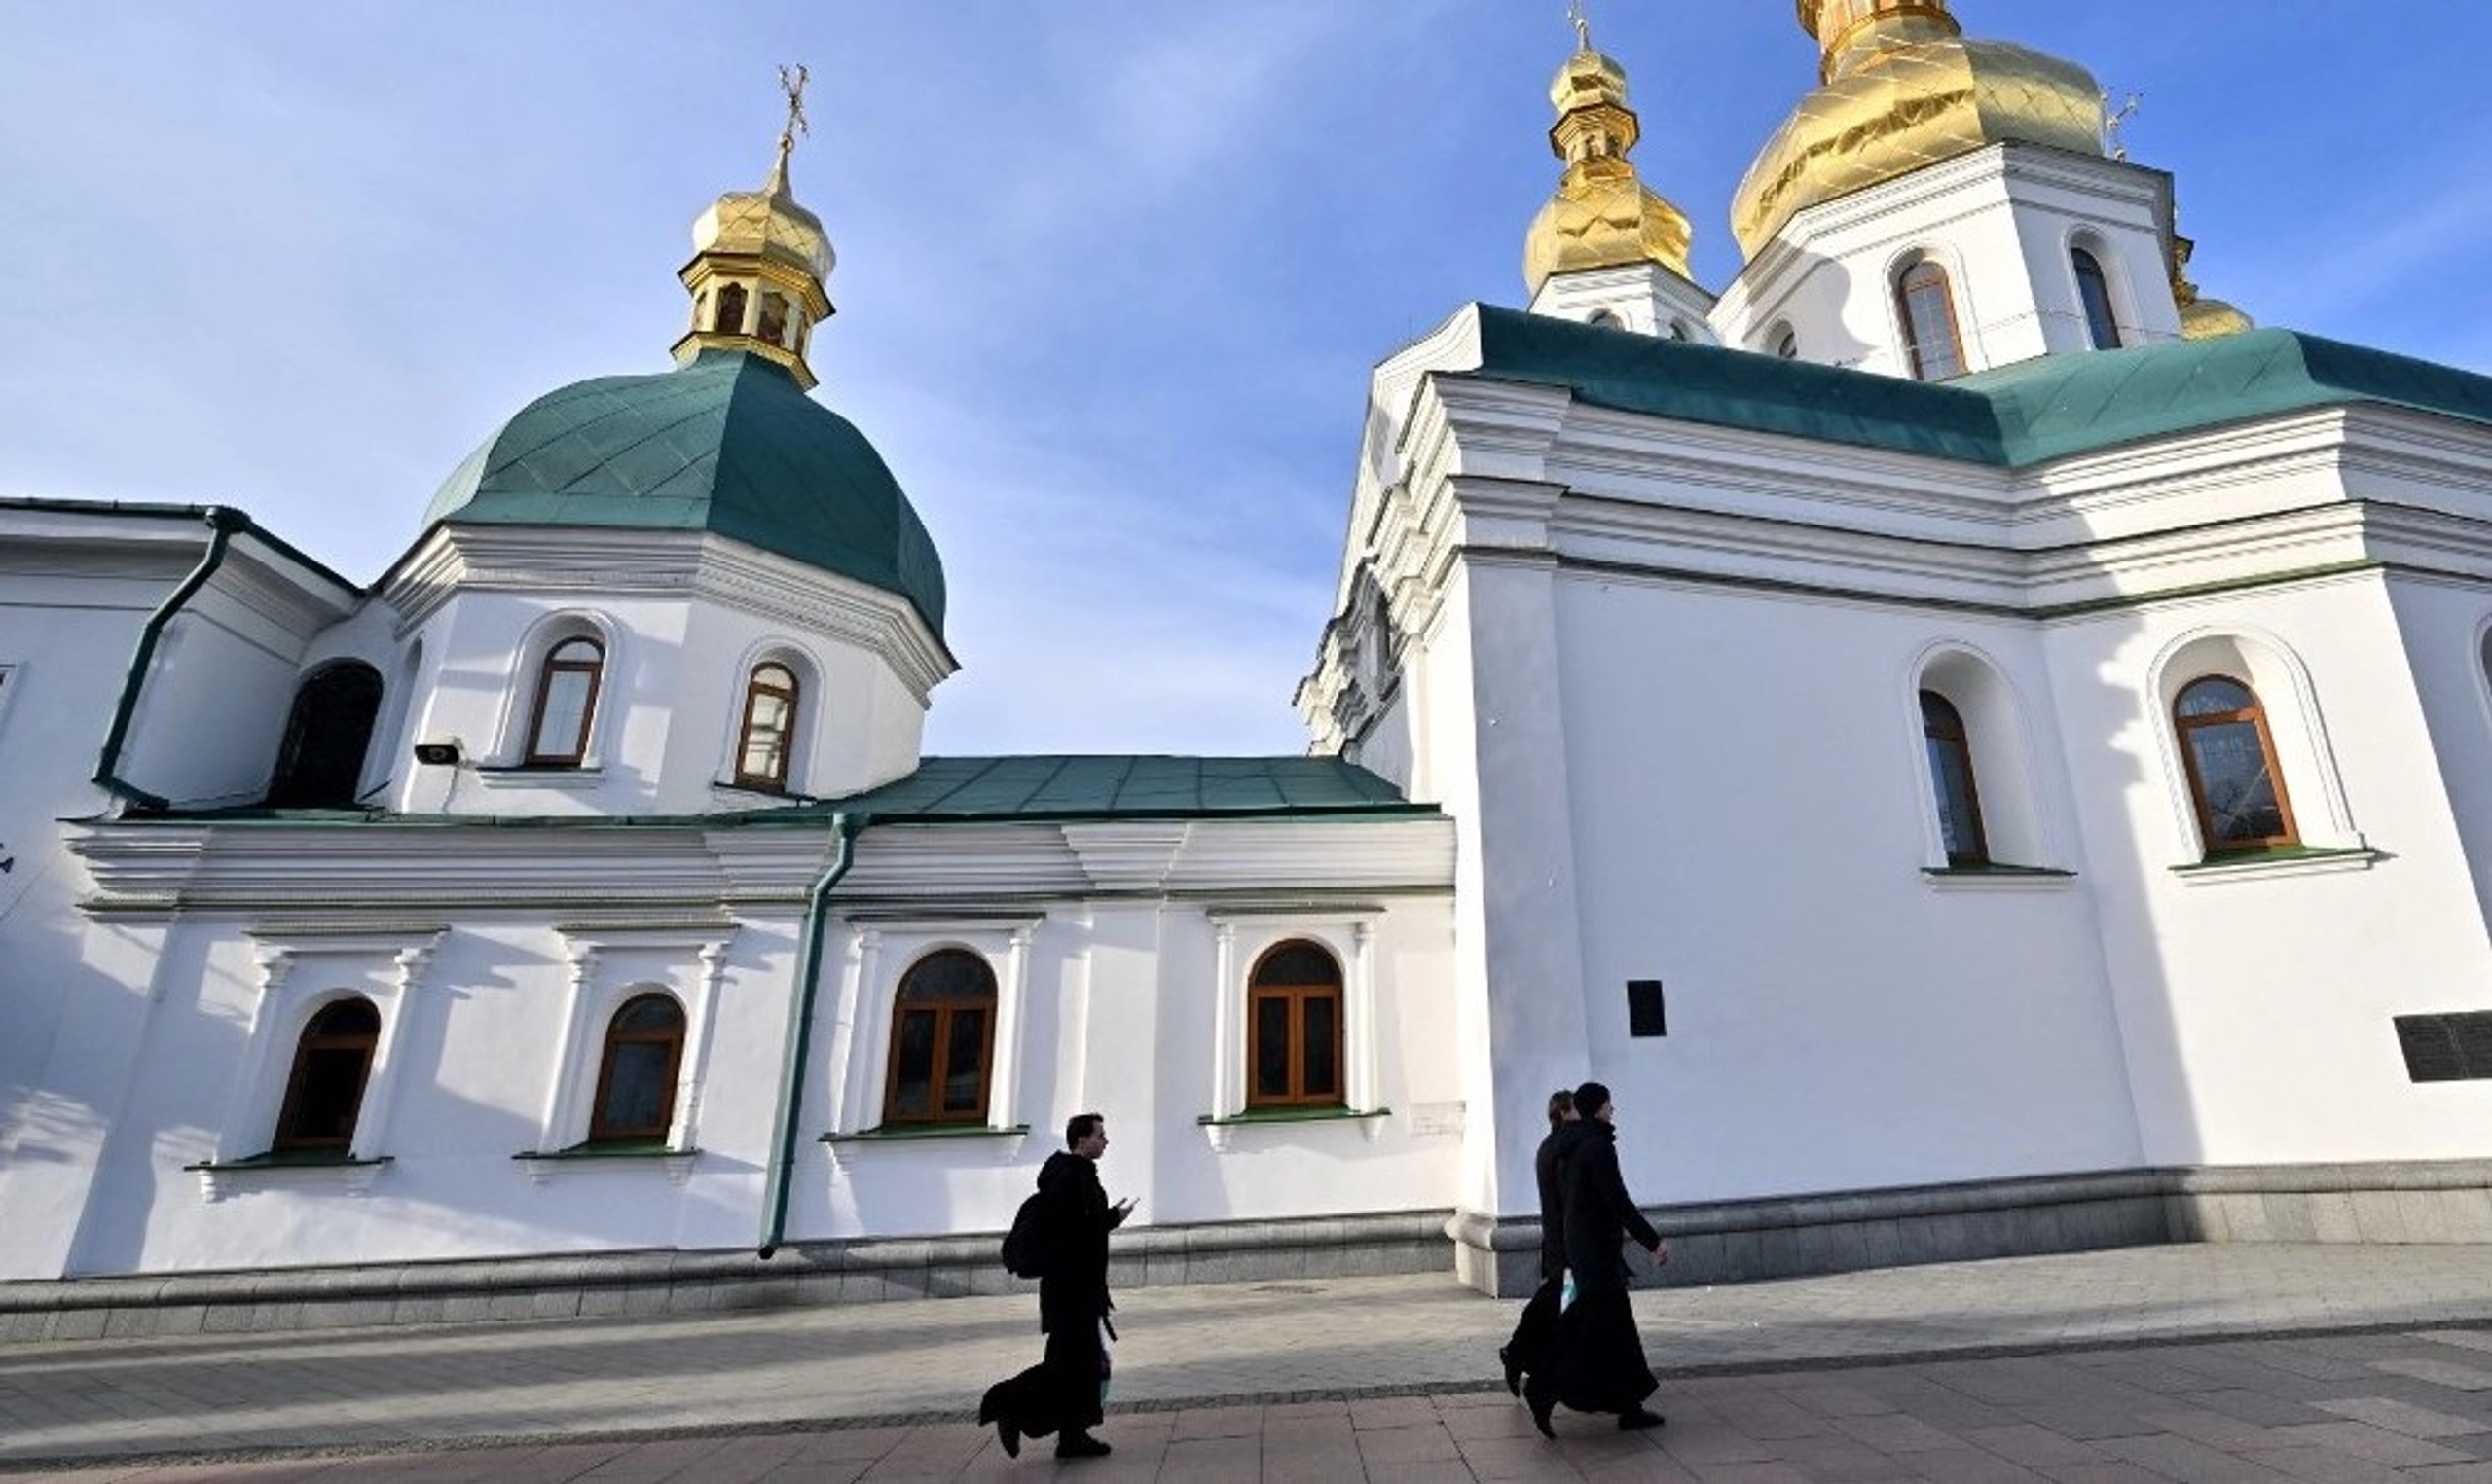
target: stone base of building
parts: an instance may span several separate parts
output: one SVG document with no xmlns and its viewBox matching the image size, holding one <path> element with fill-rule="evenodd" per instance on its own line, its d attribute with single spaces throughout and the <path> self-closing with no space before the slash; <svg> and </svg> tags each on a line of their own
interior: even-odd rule
<svg viewBox="0 0 2492 1484">
<path fill-rule="evenodd" d="M 928 1239 L 788 1244 L 765 1261 L 751 1250 L 654 1250 L 333 1267 L 139 1275 L 0 1284 L 0 1343 L 377 1325 L 715 1312 L 1036 1291 L 1036 1283 L 1011 1277 L 999 1263 L 1000 1233 Z M 1441 1211 L 1292 1220 L 1247 1221 L 1139 1229 L 1115 1238 L 1110 1282 L 1117 1287 L 1443 1272 L 1447 1266 L 1446 1214 Z"/>
<path fill-rule="evenodd" d="M 2091 1173 L 1659 1208 L 1648 1212 L 1673 1249 L 1660 1282 L 1672 1285 L 1731 1283 L 1924 1263 L 2188 1242 L 2492 1243 L 2492 1161 L 2227 1167 Z M 999 1266 L 1000 1234 L 789 1245 L 765 1261 L 751 1251 L 642 1250 L 574 1255 L 0 1283 L 0 1343 L 396 1324 L 713 1312 L 1034 1291 Z M 1116 1287 L 1446 1272 L 1472 1287 L 1494 1296 L 1525 1296 L 1537 1283 L 1537 1220 L 1433 1212 L 1149 1228 L 1118 1234 L 1111 1254 Z"/>
<path fill-rule="evenodd" d="M 1671 1262 L 1658 1276 L 1666 1285 L 1724 1284 L 1916 1264 L 2182 1242 L 2492 1243 L 2492 1160 L 2191 1168 L 2076 1174 L 1647 1209 L 1647 1214 L 1671 1245 Z M 1526 1296 L 1538 1283 L 1538 1220 L 1458 1213 L 1448 1224 L 1459 1281 L 1486 1294 Z"/>
</svg>

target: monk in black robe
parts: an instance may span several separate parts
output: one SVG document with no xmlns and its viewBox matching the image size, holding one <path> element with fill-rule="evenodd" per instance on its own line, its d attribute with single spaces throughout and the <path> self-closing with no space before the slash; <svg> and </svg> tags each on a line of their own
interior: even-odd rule
<svg viewBox="0 0 2492 1484">
<path fill-rule="evenodd" d="M 1571 1091 L 1560 1090 L 1551 1094 L 1547 1108 L 1550 1129 L 1535 1153 L 1535 1171 L 1540 1215 L 1541 1243 L 1539 1273 L 1542 1281 L 1525 1306 L 1508 1343 L 1497 1353 L 1510 1393 L 1520 1396 L 1521 1375 L 1543 1368 L 1555 1341 L 1565 1267 L 1563 1214 L 1558 1157 L 1562 1141 L 1561 1133 L 1576 1117 Z"/>
<path fill-rule="evenodd" d="M 1036 1180 L 1047 1213 L 1041 1224 L 1046 1256 L 1040 1288 L 1041 1323 L 1046 1345 L 1041 1363 L 986 1391 L 977 1420 L 995 1425 L 1005 1453 L 1017 1458 L 1021 1437 L 1058 1434 L 1056 1457 L 1070 1459 L 1108 1455 L 1112 1447 L 1086 1430 L 1102 1420 L 1102 1399 L 1108 1376 L 1111 1300 L 1108 1282 L 1108 1235 L 1130 1214 L 1131 1199 L 1110 1205 L 1095 1168 L 1109 1141 L 1101 1114 L 1084 1113 L 1067 1122 L 1067 1151 L 1051 1154 Z"/>
<path fill-rule="evenodd" d="M 1622 1430 L 1652 1427 L 1665 1420 L 1642 1404 L 1659 1388 L 1643 1354 L 1629 1299 L 1623 1245 L 1631 1234 L 1657 1265 L 1667 1261 L 1667 1248 L 1629 1196 L 1618 1167 L 1610 1092 L 1602 1083 L 1587 1082 L 1574 1091 L 1578 1120 L 1564 1128 L 1559 1153 L 1565 1253 L 1574 1295 L 1559 1317 L 1556 1343 L 1544 1368 L 1534 1370 L 1523 1393 L 1539 1431 L 1554 1438 L 1549 1415 L 1559 1402 L 1578 1411 L 1616 1414 Z"/>
</svg>

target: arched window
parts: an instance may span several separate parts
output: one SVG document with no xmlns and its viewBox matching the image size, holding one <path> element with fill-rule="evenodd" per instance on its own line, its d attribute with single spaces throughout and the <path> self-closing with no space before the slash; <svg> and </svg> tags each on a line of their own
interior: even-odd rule
<svg viewBox="0 0 2492 1484">
<path fill-rule="evenodd" d="M 2093 347 L 2097 349 L 2119 348 L 2121 342 L 2107 276 L 2099 260 L 2089 250 L 2078 248 L 2071 251 L 2071 262 Z"/>
<path fill-rule="evenodd" d="M 997 991 L 992 971 L 983 957 L 954 948 L 931 954 L 911 966 L 898 989 L 883 1116 L 884 1124 L 978 1123 L 984 1121 L 991 1069 Z"/>
<path fill-rule="evenodd" d="M 718 294 L 716 318 L 714 323 L 715 329 L 720 333 L 737 334 L 743 331 L 748 297 L 747 292 L 741 285 L 730 283 L 722 287 Z"/>
<path fill-rule="evenodd" d="M 349 1150 L 381 1029 L 380 1013 L 368 999 L 349 997 L 334 1001 L 317 1012 L 307 1025 L 297 1047 L 272 1147 L 279 1151 Z"/>
<path fill-rule="evenodd" d="M 1331 953 L 1316 943 L 1294 940 L 1271 949 L 1257 961 L 1250 977 L 1248 995 L 1248 1106 L 1253 1107 L 1338 1105 L 1343 1102 L 1343 982 L 1339 965 Z"/>
<path fill-rule="evenodd" d="M 1924 259 L 1908 267 L 1896 280 L 1897 304 L 1905 329 L 1908 362 L 1915 378 L 1924 380 L 1946 380 L 1961 375 L 1965 370 L 1948 275 L 1937 263 Z"/>
<path fill-rule="evenodd" d="M 1787 360 L 1799 358 L 1799 344 L 1795 330 L 1786 324 L 1780 327 L 1773 342 L 1773 352 L 1777 357 Z"/>
<path fill-rule="evenodd" d="M 357 800 L 358 786 L 383 696 L 383 682 L 377 670 L 357 661 L 324 667 L 306 680 L 296 694 L 267 802 L 273 807 L 352 808 Z"/>
<path fill-rule="evenodd" d="M 1674 319 L 1669 324 L 1668 339 L 1677 342 L 1688 342 L 1692 340 L 1692 333 L 1688 325 L 1684 320 Z"/>
<path fill-rule="evenodd" d="M 754 668 L 749 677 L 738 747 L 735 780 L 740 786 L 783 790 L 788 781 L 799 689 L 796 677 L 786 666 L 767 662 Z"/>
<path fill-rule="evenodd" d="M 789 302 L 781 294 L 766 292 L 761 296 L 759 318 L 756 333 L 759 338 L 775 344 L 781 343 L 785 335 Z"/>
<path fill-rule="evenodd" d="M 589 1133 L 590 1142 L 664 1140 L 673 1123 L 674 1101 L 685 1034 L 685 1017 L 679 1004 L 668 995 L 652 993 L 637 995 L 622 1006 L 609 1025 L 605 1041 Z"/>
<path fill-rule="evenodd" d="M 592 638 L 574 637 L 556 644 L 542 663 L 525 762 L 531 767 L 578 767 L 584 759 L 601 685 L 605 653 L 603 645 Z"/>
<path fill-rule="evenodd" d="M 1593 310 L 1586 322 L 1594 327 L 1612 328 L 1625 328 L 1624 321 L 1614 312 L 1606 308 Z"/>
<path fill-rule="evenodd" d="M 2243 682 L 2223 675 L 2210 675 L 2191 682 L 2179 693 L 2174 709 L 2180 749 L 2208 855 L 2294 845 L 2297 837 L 2263 710 L 2254 693 Z"/>
<path fill-rule="evenodd" d="M 1991 858 L 1983 829 L 1966 729 L 1960 713 L 1948 699 L 1935 691 L 1924 690 L 1919 693 L 1926 755 L 1947 860 L 1951 866 L 1986 865 Z"/>
</svg>

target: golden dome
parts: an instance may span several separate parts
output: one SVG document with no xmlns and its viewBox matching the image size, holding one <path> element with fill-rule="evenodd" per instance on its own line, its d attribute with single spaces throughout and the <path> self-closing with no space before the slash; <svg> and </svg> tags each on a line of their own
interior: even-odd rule
<svg viewBox="0 0 2492 1484">
<path fill-rule="evenodd" d="M 788 123 L 779 139 L 776 161 L 761 190 L 722 194 L 693 224 L 693 257 L 678 273 L 693 301 L 691 325 L 673 347 L 678 362 L 688 365 L 707 351 L 753 353 L 787 368 L 805 389 L 816 384 L 805 356 L 814 326 L 834 312 L 824 286 L 836 261 L 820 219 L 793 199 L 787 171 L 796 134 L 806 130 L 801 95 L 806 79 L 805 68 L 780 69 L 788 103 Z"/>
<path fill-rule="evenodd" d="M 693 224 L 694 254 L 715 253 L 768 259 L 823 281 L 828 279 L 836 259 L 821 220 L 793 199 L 788 181 L 788 143 L 786 139 L 767 181 L 759 191 L 723 193 Z"/>
<path fill-rule="evenodd" d="M 2193 239 L 2176 235 L 2172 238 L 2171 279 L 2183 339 L 2192 341 L 2217 339 L 2256 328 L 2254 320 L 2235 307 L 2221 300 L 2203 298 L 2185 270 L 2195 248 Z"/>
<path fill-rule="evenodd" d="M 1554 274 L 1651 262 L 1689 277 L 1690 224 L 1683 213 L 1641 182 L 1627 156 L 1640 137 L 1640 121 L 1627 102 L 1627 76 L 1618 63 L 1592 48 L 1587 28 L 1578 20 L 1579 47 L 1552 82 L 1551 99 L 1559 116 L 1549 133 L 1553 152 L 1567 163 L 1558 187 L 1532 222 L 1525 240 L 1524 271 L 1527 287 L 1534 295 Z"/>
<path fill-rule="evenodd" d="M 1800 210 L 2003 140 L 2034 143 L 2096 156 L 2102 154 L 2102 89 L 2084 68 L 2007 42 L 1965 41 L 1945 0 L 1798 0 L 1799 21 L 1822 45 L 1821 87 L 1805 98 L 1762 150 L 1734 197 L 1733 228 L 1744 253 L 1751 258 Z"/>
</svg>

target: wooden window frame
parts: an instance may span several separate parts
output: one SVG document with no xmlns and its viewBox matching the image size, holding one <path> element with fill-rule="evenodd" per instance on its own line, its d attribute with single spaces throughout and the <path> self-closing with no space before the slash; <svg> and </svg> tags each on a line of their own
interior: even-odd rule
<svg viewBox="0 0 2492 1484">
<path fill-rule="evenodd" d="M 1274 944 L 1259 956 L 1248 976 L 1245 1030 L 1246 1105 L 1249 1110 L 1347 1106 L 1346 982 L 1338 956 L 1316 939 L 1297 938 Z M 1305 1082 L 1306 1005 L 1319 998 L 1331 1001 L 1336 1087 L 1328 1092 L 1310 1092 Z M 1286 1093 L 1262 1093 L 1260 1006 L 1275 999 L 1288 1004 L 1288 1038 Z M 1316 985 L 1272 985 L 1262 982 L 1266 965 L 1279 955 L 1296 947 L 1319 951 L 1332 965 L 1335 974 L 1329 983 Z"/>
<path fill-rule="evenodd" d="M 1908 364 L 1916 380 L 1942 381 L 1966 374 L 1969 368 L 1964 352 L 1961 325 L 1955 310 L 1952 278 L 1944 267 L 1933 259 L 1921 258 L 1903 268 L 1894 278 L 1894 295 L 1903 332 Z M 1923 290 L 1933 291 L 1944 313 L 1948 347 L 1955 368 L 1941 376 L 1932 374 L 1923 340 L 1919 337 L 1913 309 L 1914 294 Z"/>
<path fill-rule="evenodd" d="M 2077 286 L 2080 305 L 2092 347 L 2096 349 L 2118 349 L 2123 344 L 2118 327 L 2116 308 L 2111 295 L 2108 276 L 2098 256 L 2085 246 L 2071 248 L 2071 265 Z M 2089 296 L 2089 284 L 2095 292 Z"/>
<path fill-rule="evenodd" d="M 530 719 L 525 766 L 546 768 L 578 768 L 585 762 L 602 694 L 602 679 L 607 657 L 605 643 L 596 637 L 575 634 L 557 640 L 548 649 L 538 669 L 535 691 Z M 588 689 L 570 752 L 546 751 L 543 732 L 546 707 L 558 674 L 586 674 Z M 587 645 L 595 655 L 593 664 L 562 658 L 573 645 Z"/>
<path fill-rule="evenodd" d="M 327 1001 L 314 1011 L 300 1033 L 271 1144 L 273 1152 L 349 1152 L 370 1080 L 383 1024 L 378 1007 L 361 995 L 347 995 Z M 363 1055 L 354 1092 L 354 1116 L 343 1136 L 309 1136 L 296 1132 L 305 1081 L 312 1052 L 359 1049 Z M 320 1022 L 343 1006 L 360 1004 L 373 1018 L 370 1031 L 318 1032 Z"/>
<path fill-rule="evenodd" d="M 993 966 L 980 955 L 966 949 L 952 948 L 932 951 L 913 961 L 895 992 L 884 1089 L 882 1119 L 883 1126 L 972 1126 L 986 1123 L 992 1100 L 996 1031 L 1000 1000 Z M 971 1112 L 946 1112 L 943 1092 L 952 1071 L 949 1061 L 954 1014 L 973 1008 L 983 1013 L 983 1033 L 979 1052 L 977 1107 Z M 928 1105 L 924 1112 L 906 1113 L 898 1108 L 903 1020 L 912 1012 L 933 1013 L 934 1022 Z M 928 964 L 955 955 L 977 964 L 985 987 L 982 993 L 934 995 L 913 1000 L 909 996 L 910 983 Z"/>
<path fill-rule="evenodd" d="M 2202 851 L 2208 857 L 2296 847 L 2300 842 L 2289 792 L 2257 689 L 2247 681 L 2226 673 L 2213 672 L 2195 677 L 2175 693 L 2171 713 L 2193 808 L 2200 831 Z M 2254 727 L 2266 775 L 2277 805 L 2282 833 L 2251 841 L 2228 841 L 2218 839 L 2192 740 L 2193 731 L 2247 721 Z M 2250 697 L 2249 706 L 2192 716 L 2183 715 L 2180 708 L 2190 692 L 2213 681 L 2234 685 Z"/>
<path fill-rule="evenodd" d="M 1978 777 L 1974 767 L 1968 731 L 1959 707 L 1943 693 L 1924 688 L 1919 694 L 1925 752 L 1932 742 L 1950 749 L 1964 782 L 1964 803 L 1971 838 L 1969 851 L 1947 850 L 1947 864 L 1952 867 L 1988 865 L 1992 863 L 1978 794 Z M 1948 792 L 1945 776 L 1932 764 L 1930 781 L 1941 823 L 1942 846 L 1944 841 Z M 1944 713 L 1933 717 L 1933 704 Z"/>
<path fill-rule="evenodd" d="M 734 755 L 734 779 L 737 786 L 774 791 L 786 791 L 795 747 L 802 682 L 791 667 L 777 661 L 763 661 L 749 671 L 743 713 Z M 776 697 L 785 703 L 787 719 L 776 759 L 776 771 L 763 775 L 747 771 L 757 705 L 764 697 Z M 785 687 L 764 683 L 762 671 L 775 670 L 787 677 Z"/>
<path fill-rule="evenodd" d="M 663 1141 L 672 1132 L 688 1021 L 683 1006 L 672 995 L 653 991 L 631 995 L 609 1018 L 602 1051 L 587 1139 L 590 1143 Z M 668 1047 L 662 1083 L 667 1092 L 664 1111 L 656 1126 L 618 1126 L 606 1123 L 606 1105 L 620 1046 L 662 1043 Z M 673 1027 L 660 1031 L 626 1030 L 621 1023 L 634 1008 L 647 1001 L 661 1001 L 676 1012 Z"/>
</svg>

